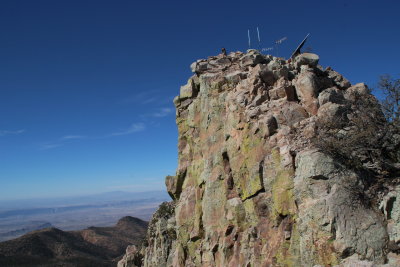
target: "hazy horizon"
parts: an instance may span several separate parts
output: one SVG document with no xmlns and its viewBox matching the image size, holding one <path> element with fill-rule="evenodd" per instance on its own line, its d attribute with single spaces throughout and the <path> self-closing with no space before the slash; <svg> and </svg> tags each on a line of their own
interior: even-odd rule
<svg viewBox="0 0 400 267">
<path fill-rule="evenodd" d="M 9 198 L 2 198 L 0 195 L 0 208 L 2 203 L 20 201 L 26 201 L 37 200 L 39 201 L 44 200 L 65 199 L 71 199 L 85 197 L 92 197 L 105 195 L 110 194 L 140 194 L 157 193 L 161 193 L 167 195 L 168 195 L 166 188 L 165 190 L 158 190 L 140 191 L 118 190 L 101 192 L 82 194 L 84 193 L 77 194 L 71 193 L 63 195 L 59 195 L 39 196 L 29 197 Z"/>
<path fill-rule="evenodd" d="M 148 221 L 161 202 L 169 201 L 170 197 L 166 191 L 132 192 L 116 191 L 90 195 L 49 198 L 23 199 L 18 200 L 0 201 L 0 241 L 12 239 L 31 231 L 38 230 L 43 228 L 54 227 L 64 230 L 80 230 L 92 226 L 112 226 L 121 218 L 127 216 L 133 216 Z"/>
</svg>

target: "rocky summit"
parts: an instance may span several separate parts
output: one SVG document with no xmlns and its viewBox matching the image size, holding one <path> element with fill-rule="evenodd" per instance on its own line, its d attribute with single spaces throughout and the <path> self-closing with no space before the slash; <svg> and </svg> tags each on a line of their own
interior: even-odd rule
<svg viewBox="0 0 400 267">
<path fill-rule="evenodd" d="M 399 266 L 400 219 L 399 152 L 400 136 L 384 118 L 379 103 L 364 83 L 353 84 L 330 67 L 324 68 L 319 65 L 319 55 L 304 52 L 291 60 L 261 54 L 256 50 L 248 50 L 247 53 L 235 52 L 196 61 L 190 66 L 194 74 L 180 90 L 180 94 L 174 99 L 179 136 L 178 141 L 178 164 L 176 176 L 166 176 L 166 187 L 173 201 L 161 205 L 149 225 L 147 240 L 142 247 L 130 246 L 118 266 L 174 267 L 185 266 L 257 267 L 261 266 Z"/>
</svg>

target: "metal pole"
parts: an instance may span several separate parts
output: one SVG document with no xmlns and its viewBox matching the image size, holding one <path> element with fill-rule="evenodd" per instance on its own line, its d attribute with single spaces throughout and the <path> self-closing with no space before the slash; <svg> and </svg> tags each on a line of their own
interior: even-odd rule
<svg viewBox="0 0 400 267">
<path fill-rule="evenodd" d="M 248 40 L 249 50 L 251 46 L 250 35 L 250 31 L 248 28 Z"/>
</svg>

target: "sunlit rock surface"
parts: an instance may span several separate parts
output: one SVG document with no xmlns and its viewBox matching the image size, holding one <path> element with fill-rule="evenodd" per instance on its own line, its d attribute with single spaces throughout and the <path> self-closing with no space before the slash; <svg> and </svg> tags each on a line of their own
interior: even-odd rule
<svg viewBox="0 0 400 267">
<path fill-rule="evenodd" d="M 178 148 L 179 157 L 176 175 L 166 177 L 167 189 L 173 200 L 170 204 L 164 204 L 154 216 L 148 232 L 148 239 L 138 255 L 142 255 L 142 263 L 121 262 L 121 266 L 142 266 L 151 267 L 174 266 L 222 266 L 399 266 L 396 249 L 400 238 L 400 190 L 394 187 L 389 193 L 384 190 L 378 194 L 372 185 L 378 185 L 375 175 L 366 176 L 359 168 L 353 168 L 316 144 L 320 134 L 319 126 L 338 121 L 343 123 L 337 134 L 354 135 L 357 131 L 345 124 L 359 112 L 369 112 L 379 120 L 381 116 L 377 101 L 364 84 L 351 85 L 349 81 L 329 67 L 325 69 L 318 64 L 319 56 L 308 53 L 301 54 L 290 62 L 283 59 L 261 54 L 255 50 L 250 50 L 245 53 L 237 52 L 196 61 L 190 66 L 194 74 L 180 90 L 180 95 L 175 98 L 177 127 L 179 131 Z M 384 167 L 379 167 L 372 158 L 365 156 L 363 166 L 372 173 L 384 172 Z M 356 101 L 368 101 L 371 110 L 361 110 L 355 105 Z"/>
</svg>

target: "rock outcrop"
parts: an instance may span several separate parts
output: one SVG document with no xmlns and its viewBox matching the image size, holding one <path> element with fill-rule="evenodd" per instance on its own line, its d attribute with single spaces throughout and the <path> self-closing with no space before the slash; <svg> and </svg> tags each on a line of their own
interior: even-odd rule
<svg viewBox="0 0 400 267">
<path fill-rule="evenodd" d="M 290 62 L 283 59 L 261 54 L 254 49 L 245 53 L 237 52 L 197 61 L 190 66 L 194 74 L 174 100 L 179 133 L 178 148 L 179 157 L 176 175 L 166 177 L 167 189 L 173 201 L 160 207 L 149 226 L 147 243 L 139 251 L 135 248 L 130 257 L 137 259 L 141 255 L 143 261 L 129 262 L 126 256 L 119 266 L 142 266 L 151 267 L 174 266 L 247 266 L 398 266 L 398 245 L 400 241 L 400 190 L 395 186 L 398 175 L 398 144 L 386 135 L 386 123 L 375 98 L 364 84 L 351 85 L 349 81 L 329 67 L 325 69 L 318 65 L 319 56 L 305 52 Z"/>
</svg>

